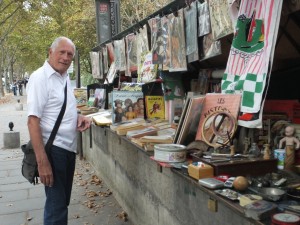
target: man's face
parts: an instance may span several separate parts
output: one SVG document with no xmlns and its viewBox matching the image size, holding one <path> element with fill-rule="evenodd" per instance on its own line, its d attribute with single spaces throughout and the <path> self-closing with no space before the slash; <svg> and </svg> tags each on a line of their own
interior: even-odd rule
<svg viewBox="0 0 300 225">
<path fill-rule="evenodd" d="M 70 66 L 73 58 L 74 53 L 74 49 L 72 45 L 67 41 L 65 40 L 61 40 L 58 45 L 54 50 L 52 49 L 49 50 L 49 63 L 54 69 L 56 71 L 61 74 L 65 73 Z"/>
</svg>

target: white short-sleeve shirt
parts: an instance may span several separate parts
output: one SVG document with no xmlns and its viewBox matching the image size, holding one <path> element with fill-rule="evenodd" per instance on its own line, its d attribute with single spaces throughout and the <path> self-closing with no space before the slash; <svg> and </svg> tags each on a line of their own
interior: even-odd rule
<svg viewBox="0 0 300 225">
<path fill-rule="evenodd" d="M 76 101 L 70 83 L 69 77 L 67 73 L 62 75 L 56 72 L 46 60 L 44 65 L 31 74 L 26 88 L 27 94 L 27 100 L 28 116 L 35 116 L 40 118 L 40 123 L 44 145 L 46 144 L 49 138 L 64 101 L 64 90 L 66 82 L 67 84 L 67 103 L 65 112 L 53 144 L 69 151 L 76 152 L 77 144 L 76 138 L 77 134 L 76 128 L 77 126 L 77 115 Z"/>
</svg>

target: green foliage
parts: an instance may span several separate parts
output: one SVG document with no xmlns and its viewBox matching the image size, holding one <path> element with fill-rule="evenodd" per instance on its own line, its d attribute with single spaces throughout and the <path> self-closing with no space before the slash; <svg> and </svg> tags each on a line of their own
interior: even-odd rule
<svg viewBox="0 0 300 225">
<path fill-rule="evenodd" d="M 70 0 L 66 1 L 56 0 L 0 0 L 0 71 L 8 70 L 16 76 L 21 77 L 26 73 L 30 74 L 44 63 L 48 55 L 48 50 L 53 40 L 59 36 L 66 36 L 73 40 L 80 55 L 81 81 L 83 86 L 97 82 L 97 80 L 93 79 L 91 73 L 91 65 L 89 53 L 97 44 L 96 29 L 95 0 Z M 121 0 L 121 22 L 123 30 L 170 2 L 169 0 L 158 0 L 154 1 L 144 0 Z"/>
</svg>

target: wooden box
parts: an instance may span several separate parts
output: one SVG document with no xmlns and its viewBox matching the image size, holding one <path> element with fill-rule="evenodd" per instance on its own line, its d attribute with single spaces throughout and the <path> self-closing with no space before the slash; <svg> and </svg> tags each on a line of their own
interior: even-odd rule
<svg viewBox="0 0 300 225">
<path fill-rule="evenodd" d="M 198 180 L 203 178 L 207 178 L 215 176 L 214 175 L 214 171 L 213 167 L 207 164 L 204 164 L 204 167 L 201 167 L 193 164 L 189 164 L 188 167 L 188 172 L 189 176 L 190 176 Z"/>
<path fill-rule="evenodd" d="M 200 161 L 210 165 L 214 168 L 214 175 L 216 176 L 224 174 L 227 174 L 231 176 L 260 176 L 264 175 L 268 173 L 277 172 L 277 159 L 271 159 L 267 160 L 261 159 L 242 159 L 236 160 L 234 159 L 230 161 L 226 162 L 213 163 L 208 159 L 201 159 Z"/>
</svg>

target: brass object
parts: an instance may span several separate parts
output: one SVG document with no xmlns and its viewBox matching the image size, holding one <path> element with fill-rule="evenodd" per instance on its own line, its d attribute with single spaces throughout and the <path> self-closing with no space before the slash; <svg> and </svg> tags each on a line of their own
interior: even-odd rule
<svg viewBox="0 0 300 225">
<path fill-rule="evenodd" d="M 270 144 L 265 144 L 264 147 L 264 154 L 263 159 L 270 159 L 271 150 L 270 149 Z"/>
</svg>

